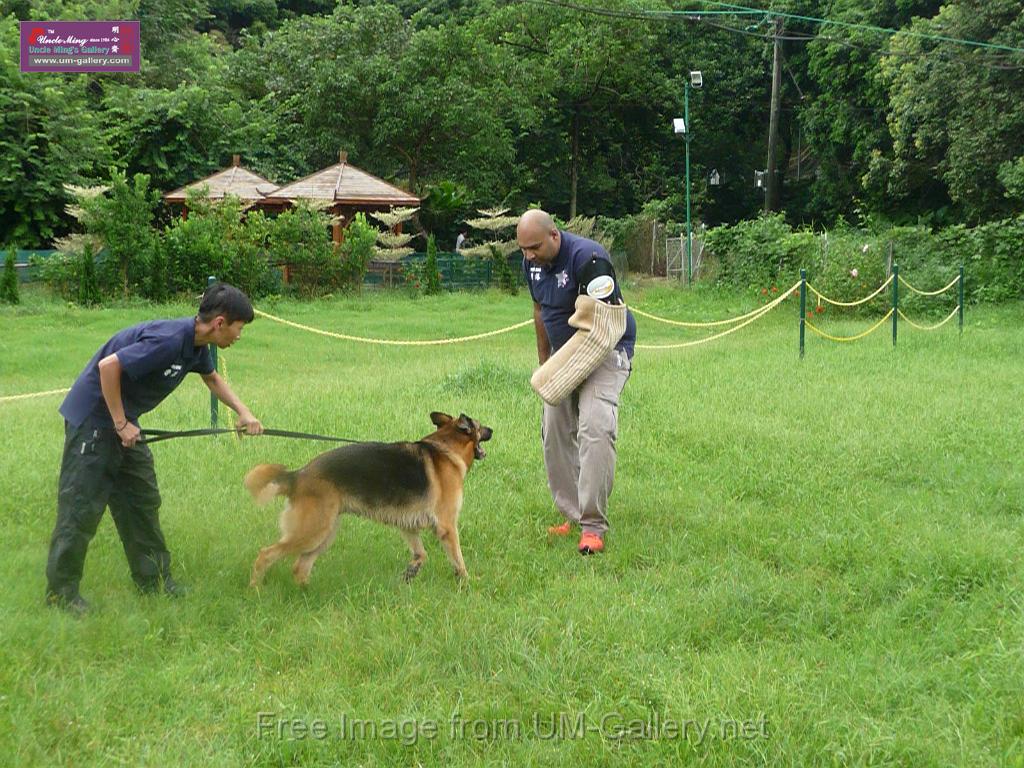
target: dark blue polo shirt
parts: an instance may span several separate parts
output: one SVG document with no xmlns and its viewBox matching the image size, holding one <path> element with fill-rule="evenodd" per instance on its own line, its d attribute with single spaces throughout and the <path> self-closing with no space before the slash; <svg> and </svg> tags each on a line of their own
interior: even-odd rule
<svg viewBox="0 0 1024 768">
<path fill-rule="evenodd" d="M 85 423 L 101 427 L 113 427 L 112 420 L 102 394 L 98 362 L 115 352 L 122 367 L 121 392 L 126 416 L 133 424 L 143 414 L 153 409 L 173 391 L 191 370 L 205 375 L 215 371 L 208 346 L 195 347 L 195 317 L 178 319 L 149 321 L 120 331 L 104 344 L 91 359 L 77 379 L 60 407 L 60 412 L 71 425 L 77 427 Z"/>
<path fill-rule="evenodd" d="M 568 324 L 568 320 L 575 311 L 575 302 L 579 293 L 577 277 L 580 269 L 590 261 L 592 256 L 611 261 L 606 250 L 597 242 L 560 230 L 561 242 L 558 254 L 552 264 L 546 267 L 531 263 L 524 258 L 523 269 L 532 298 L 541 308 L 541 316 L 552 350 L 556 351 L 572 337 L 576 330 Z M 615 347 L 632 358 L 636 336 L 636 324 L 632 313 L 627 310 L 626 332 Z M 611 298 L 622 300 L 621 291 L 616 278 L 616 286 Z"/>
</svg>

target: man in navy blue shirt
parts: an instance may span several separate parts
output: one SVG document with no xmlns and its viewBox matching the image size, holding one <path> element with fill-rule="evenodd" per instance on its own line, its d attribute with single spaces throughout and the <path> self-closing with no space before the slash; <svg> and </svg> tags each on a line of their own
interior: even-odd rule
<svg viewBox="0 0 1024 768">
<path fill-rule="evenodd" d="M 569 535 L 576 524 L 583 529 L 577 549 L 584 555 L 603 551 L 605 534 L 608 529 L 607 504 L 612 488 L 616 463 L 617 413 L 620 395 L 629 376 L 636 337 L 635 318 L 628 312 L 625 333 L 599 367 L 568 397 L 557 406 L 543 405 L 542 430 L 543 452 L 551 496 L 566 522 L 548 529 L 552 535 Z M 594 258 L 606 263 L 589 294 L 614 303 L 622 302 L 621 290 L 614 280 L 607 251 L 597 242 L 557 229 L 550 215 L 540 209 L 524 212 L 517 226 L 517 242 L 524 255 L 523 270 L 533 301 L 538 358 L 541 365 L 577 332 L 568 323 L 579 295 L 587 292 Z"/>
<path fill-rule="evenodd" d="M 133 580 L 142 592 L 180 596 L 185 590 L 170 577 L 170 557 L 158 519 L 160 500 L 151 451 L 140 439 L 139 417 L 156 407 L 179 385 L 188 372 L 198 372 L 211 392 L 238 414 L 238 424 L 248 434 L 261 434 L 263 427 L 214 369 L 209 343 L 225 349 L 240 338 L 243 326 L 254 319 L 253 307 L 243 291 L 221 282 L 206 289 L 195 317 L 146 322 L 118 332 L 100 348 L 82 371 L 59 409 L 65 420 L 65 440 L 58 491 L 57 518 L 47 561 L 47 602 L 79 615 L 89 608 L 79 592 L 87 549 L 108 504 L 127 558 Z"/>
</svg>

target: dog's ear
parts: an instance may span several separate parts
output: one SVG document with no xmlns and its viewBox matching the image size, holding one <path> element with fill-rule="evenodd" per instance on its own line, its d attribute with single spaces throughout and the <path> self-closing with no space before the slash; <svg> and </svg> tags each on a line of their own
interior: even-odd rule
<svg viewBox="0 0 1024 768">
<path fill-rule="evenodd" d="M 463 413 L 459 417 L 456 426 L 459 431 L 469 434 L 472 434 L 474 429 L 472 419 Z"/>
<path fill-rule="evenodd" d="M 430 414 L 430 418 L 433 424 L 438 427 L 441 427 L 452 421 L 452 417 L 450 415 L 440 412 L 435 411 Z"/>
</svg>

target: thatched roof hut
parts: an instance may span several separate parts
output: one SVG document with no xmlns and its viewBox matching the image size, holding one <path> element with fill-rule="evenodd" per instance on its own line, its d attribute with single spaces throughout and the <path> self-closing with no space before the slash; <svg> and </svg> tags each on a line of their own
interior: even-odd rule
<svg viewBox="0 0 1024 768">
<path fill-rule="evenodd" d="M 240 165 L 240 155 L 233 155 L 232 165 L 205 178 L 163 195 L 164 201 L 170 204 L 185 205 L 188 193 L 206 186 L 208 199 L 218 200 L 230 195 L 240 198 L 243 202 L 251 204 L 261 200 L 278 189 L 277 185 Z"/>
<path fill-rule="evenodd" d="M 417 206 L 421 203 L 418 197 L 348 163 L 346 152 L 341 152 L 338 163 L 325 168 L 295 182 L 282 186 L 258 202 L 261 209 L 280 210 L 290 206 L 300 199 L 306 199 L 326 205 L 326 209 L 339 223 L 334 226 L 334 240 L 340 243 L 342 226 L 350 221 L 355 213 L 361 211 L 366 213 L 390 209 L 399 206 Z"/>
</svg>

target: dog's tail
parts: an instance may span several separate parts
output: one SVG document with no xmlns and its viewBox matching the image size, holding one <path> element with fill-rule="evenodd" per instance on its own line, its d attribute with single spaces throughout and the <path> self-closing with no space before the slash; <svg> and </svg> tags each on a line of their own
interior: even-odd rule
<svg viewBox="0 0 1024 768">
<path fill-rule="evenodd" d="M 277 495 L 288 495 L 292 490 L 294 479 L 294 473 L 289 471 L 283 464 L 259 464 L 248 472 L 244 479 L 244 484 L 258 505 L 262 506 L 268 503 Z"/>
</svg>

